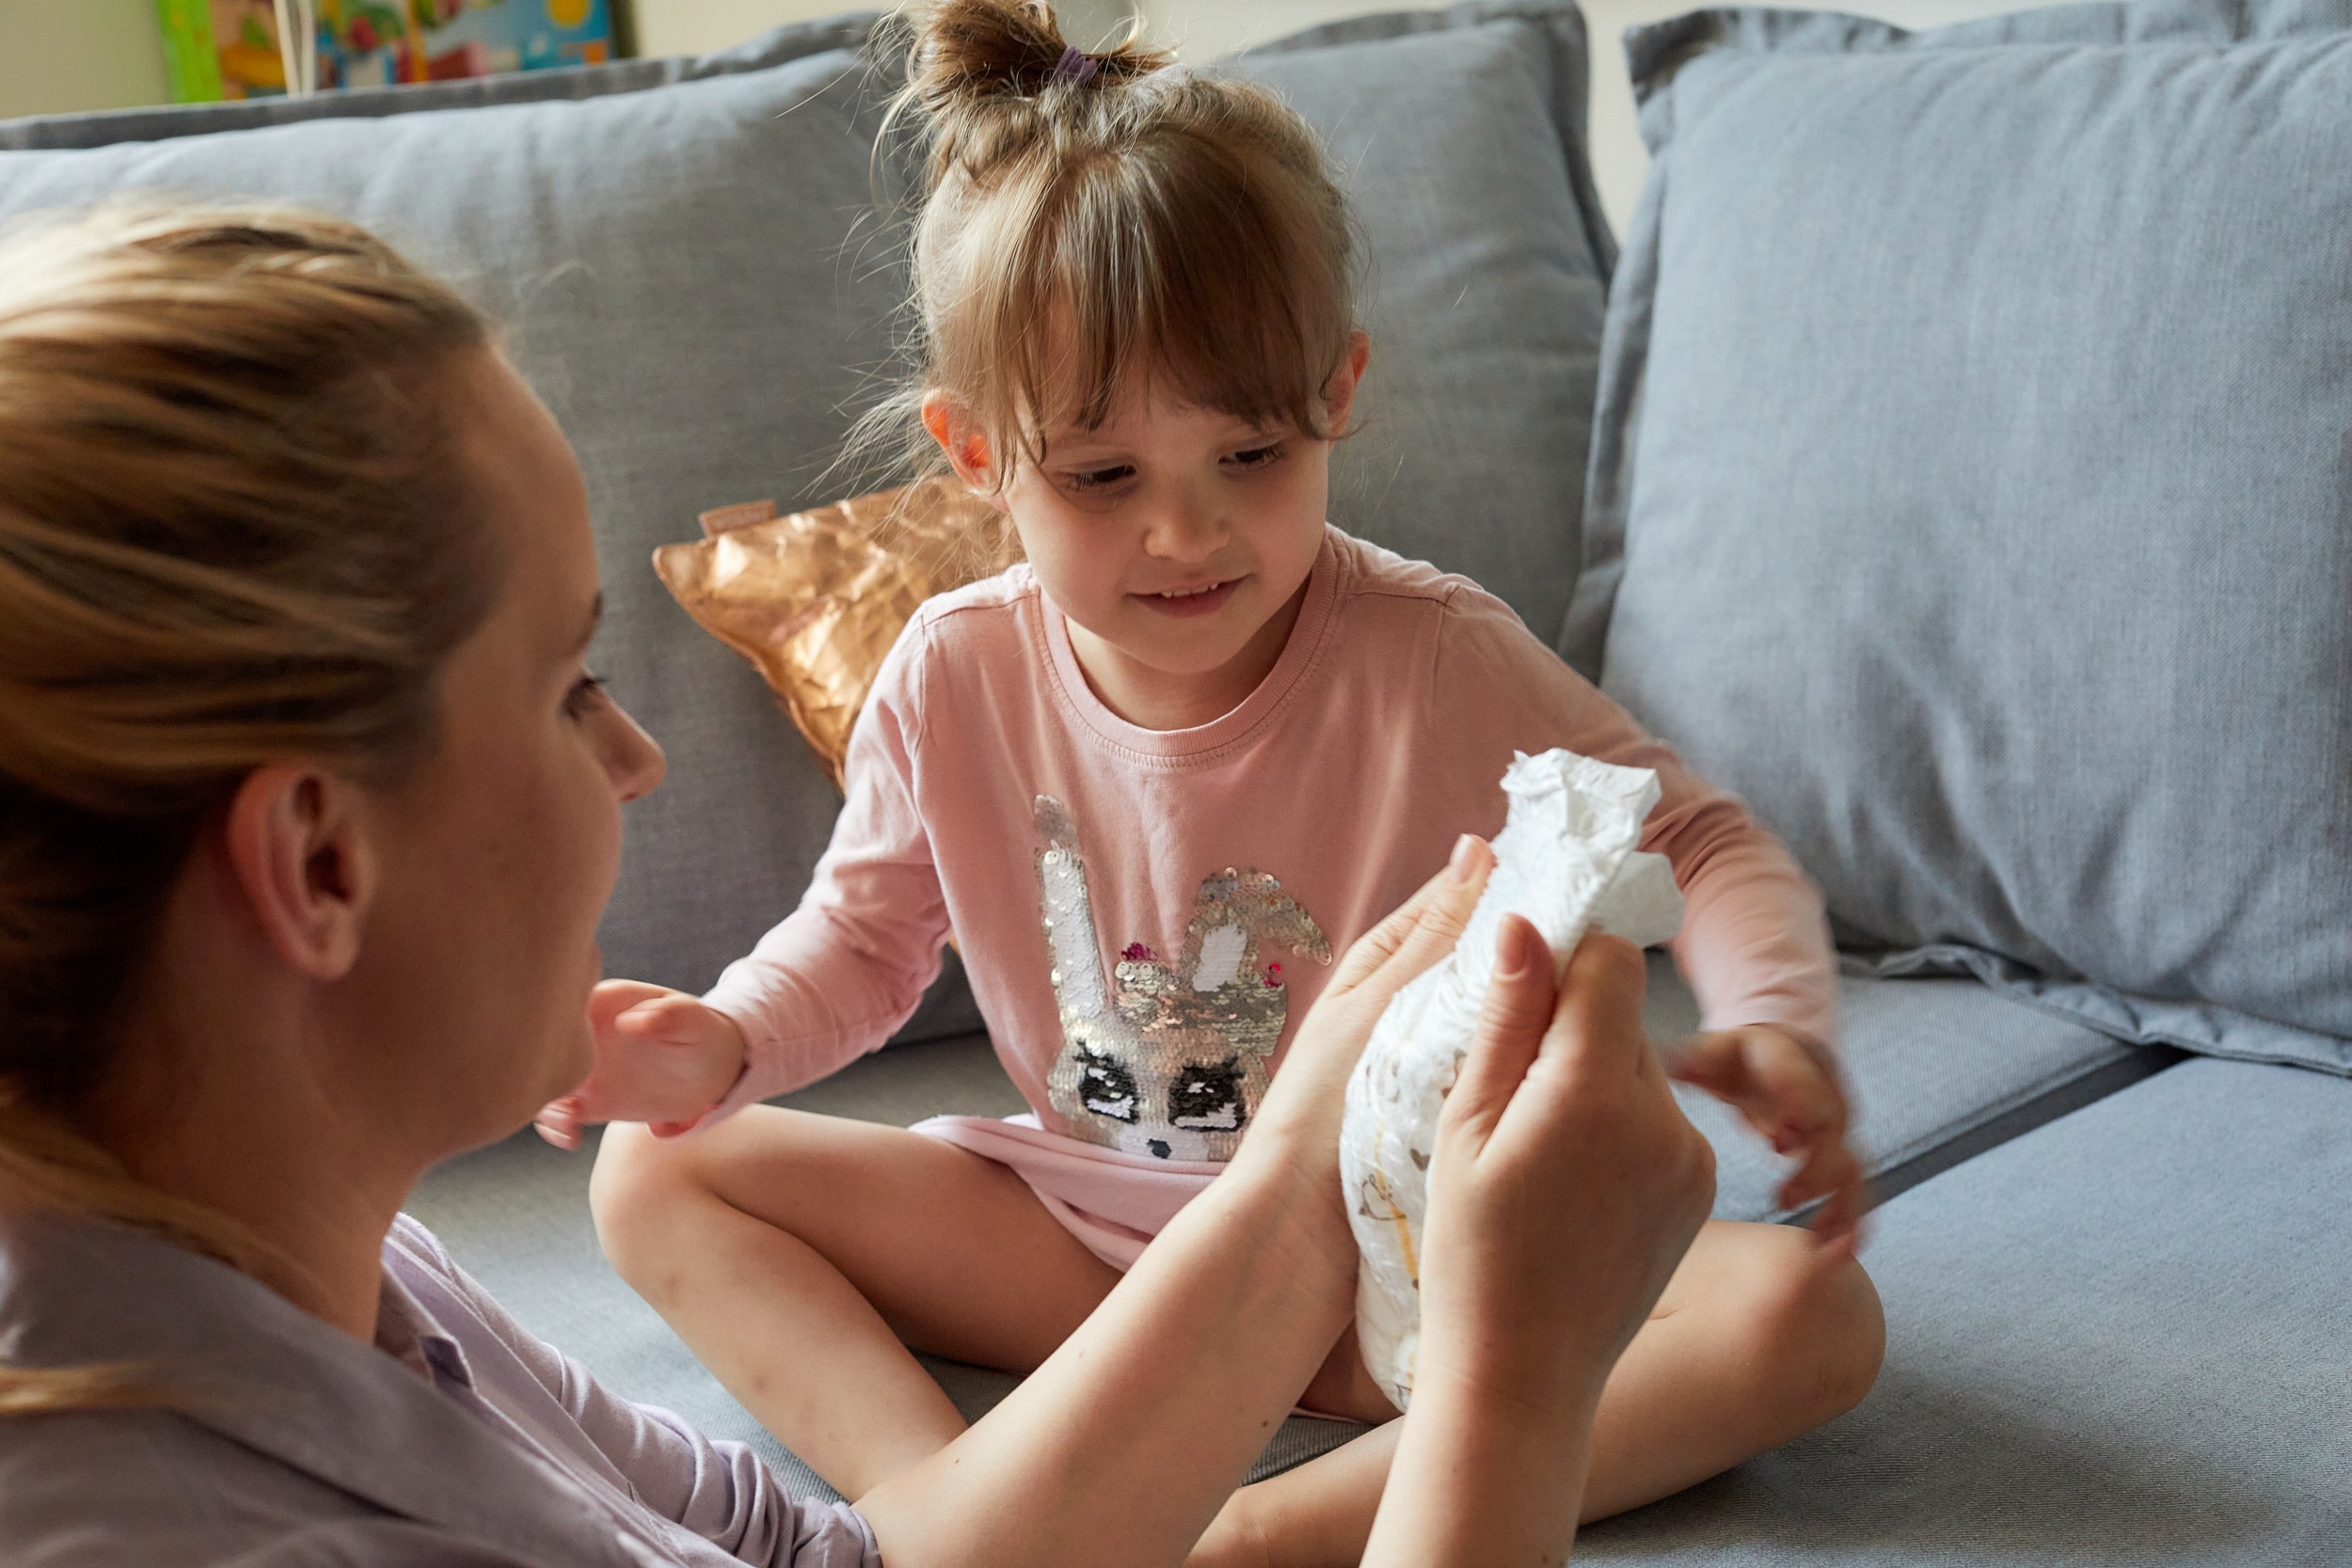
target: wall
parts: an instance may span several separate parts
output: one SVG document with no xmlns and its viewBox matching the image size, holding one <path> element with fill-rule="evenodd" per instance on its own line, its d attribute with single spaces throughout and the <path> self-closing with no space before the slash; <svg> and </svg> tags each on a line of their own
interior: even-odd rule
<svg viewBox="0 0 2352 1568">
<path fill-rule="evenodd" d="M 150 104 L 168 99 L 168 89 L 152 0 L 0 0 L 0 118 Z"/>
<path fill-rule="evenodd" d="M 879 8 L 890 0 L 868 0 L 866 8 L 857 0 L 633 0 L 639 53 L 645 55 L 695 53 L 729 46 L 780 23 L 833 15 L 849 9 Z M 1067 35 L 1081 43 L 1104 37 L 1124 21 L 1132 8 L 1122 0 L 1068 0 L 1057 6 Z M 1375 0 L 1359 0 L 1359 9 Z"/>
</svg>

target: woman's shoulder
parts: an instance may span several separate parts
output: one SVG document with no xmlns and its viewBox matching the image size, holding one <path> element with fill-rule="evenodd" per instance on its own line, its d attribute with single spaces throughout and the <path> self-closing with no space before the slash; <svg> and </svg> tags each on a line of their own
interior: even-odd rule
<svg viewBox="0 0 2352 1568">
<path fill-rule="evenodd" d="M 122 1563 L 169 1563 L 182 1568 L 510 1568 L 514 1559 L 481 1552 L 452 1533 L 384 1514 L 342 1489 L 172 1411 L 134 1409 L 91 1411 L 0 1420 L 0 1541 L 8 1542 L 8 1561 L 33 1560 L 48 1568 L 114 1568 Z"/>
</svg>

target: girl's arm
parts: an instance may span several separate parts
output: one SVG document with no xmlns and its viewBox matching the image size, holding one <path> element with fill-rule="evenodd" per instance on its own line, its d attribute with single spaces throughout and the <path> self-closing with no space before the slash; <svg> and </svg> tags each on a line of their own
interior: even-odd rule
<svg viewBox="0 0 2352 1568">
<path fill-rule="evenodd" d="M 713 1117 L 817 1081 L 884 1043 L 914 1011 L 939 970 L 949 922 L 928 833 L 916 804 L 912 688 L 923 629 L 917 622 L 886 660 L 852 734 L 846 764 L 847 800 L 799 909 L 762 937 L 750 955 L 730 964 L 703 1001 L 736 1023 L 744 1040 L 743 1072 L 712 1113 Z"/>
<path fill-rule="evenodd" d="M 1512 749 L 1534 752 L 1555 746 L 1613 764 L 1653 769 L 1661 781 L 1661 800 L 1645 827 L 1642 848 L 1668 858 L 1687 904 L 1684 929 L 1671 946 L 1702 1007 L 1703 1026 L 1710 1030 L 1771 1024 L 1815 1048 L 1828 1049 L 1836 1037 L 1836 965 L 1821 895 L 1781 843 L 1738 800 L 1708 784 L 1621 707 L 1568 668 L 1492 596 L 1465 584 L 1446 605 L 1432 687 L 1432 733 L 1454 732 L 1462 743 L 1443 751 L 1474 761 L 1483 777 L 1463 782 L 1490 795 Z"/>
<path fill-rule="evenodd" d="M 852 735 L 847 766 L 848 798 L 801 906 L 724 973 L 705 999 L 629 979 L 599 984 L 589 1006 L 596 1047 L 591 1076 L 578 1090 L 544 1107 L 536 1119 L 541 1133 L 562 1148 L 578 1148 L 587 1123 L 645 1121 L 660 1135 L 672 1135 L 821 1078 L 883 1044 L 914 1010 L 937 973 L 948 921 L 929 838 L 916 807 L 908 687 L 918 675 L 910 647 L 922 641 L 919 620 L 886 660 Z"/>
<path fill-rule="evenodd" d="M 1708 784 L 1619 706 L 1564 665 L 1492 597 L 1466 584 L 1447 602 L 1432 689 L 1432 734 L 1453 730 L 1454 744 L 1432 749 L 1480 771 L 1457 780 L 1457 788 L 1488 792 L 1510 751 L 1558 746 L 1612 763 L 1653 769 L 1662 796 L 1645 829 L 1642 847 L 1668 858 L 1686 901 L 1685 921 L 1672 949 L 1701 1006 L 1703 1034 L 1671 1049 L 1674 1074 L 1733 1105 L 1756 1132 L 1795 1163 L 1776 1199 L 1791 1211 L 1820 1200 L 1812 1227 L 1827 1242 L 1852 1238 L 1867 1198 L 1861 1164 L 1847 1138 L 1851 1110 L 1835 1052 L 1836 969 L 1821 896 L 1777 838 L 1754 819 L 1737 799 Z"/>
</svg>

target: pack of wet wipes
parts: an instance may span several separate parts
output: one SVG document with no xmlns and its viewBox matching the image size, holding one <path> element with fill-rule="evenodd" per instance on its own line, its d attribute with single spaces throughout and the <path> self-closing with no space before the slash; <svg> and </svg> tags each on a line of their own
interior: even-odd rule
<svg viewBox="0 0 2352 1568">
<path fill-rule="evenodd" d="M 1367 1369 L 1400 1410 L 1411 1393 L 1419 1328 L 1419 1255 L 1426 1211 L 1428 1169 L 1442 1105 L 1471 1041 L 1495 963 L 1497 934 L 1503 916 L 1517 913 L 1536 927 L 1562 968 L 1586 931 L 1596 928 L 1648 947 L 1679 931 L 1684 905 L 1665 859 L 1638 849 L 1644 824 L 1661 793 L 1655 774 L 1556 750 L 1516 759 L 1502 781 L 1509 803 L 1506 825 L 1492 844 L 1496 863 L 1466 930 L 1452 955 L 1402 989 L 1387 1007 L 1347 1085 L 1341 1141 L 1342 1176 L 1360 1258 L 1357 1327 Z"/>
</svg>

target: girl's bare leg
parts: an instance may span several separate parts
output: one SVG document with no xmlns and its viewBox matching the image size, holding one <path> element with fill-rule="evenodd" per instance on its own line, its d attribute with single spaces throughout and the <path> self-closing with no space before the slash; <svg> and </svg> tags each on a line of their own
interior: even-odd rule
<svg viewBox="0 0 2352 1568">
<path fill-rule="evenodd" d="M 904 1129 L 758 1106 L 690 1138 L 662 1142 L 634 1124 L 608 1129 L 591 1189 L 599 1239 L 614 1265 L 750 1413 L 850 1498 L 939 1450 L 965 1429 L 965 1422 L 907 1347 L 1020 1372 L 1040 1364 L 1105 1296 L 1119 1276 L 1065 1230 L 1009 1168 Z"/>
<path fill-rule="evenodd" d="M 1875 1289 L 1851 1254 L 1821 1248 L 1809 1233 L 1788 1227 L 1711 1222 L 1705 1227 L 1608 1382 L 1596 1419 L 1583 1516 L 1588 1522 L 1669 1496 L 1829 1420 L 1858 1403 L 1875 1380 L 1883 1349 L 1883 1321 Z M 1190 1559 L 1193 1568 L 1246 1563 L 1254 1568 L 1354 1568 L 1366 1545 L 1400 1428 L 1392 1419 L 1327 1455 L 1235 1494 Z M 1304 1403 L 1365 1419 L 1384 1419 L 1393 1413 L 1358 1365 L 1352 1334 L 1327 1363 Z"/>
</svg>

